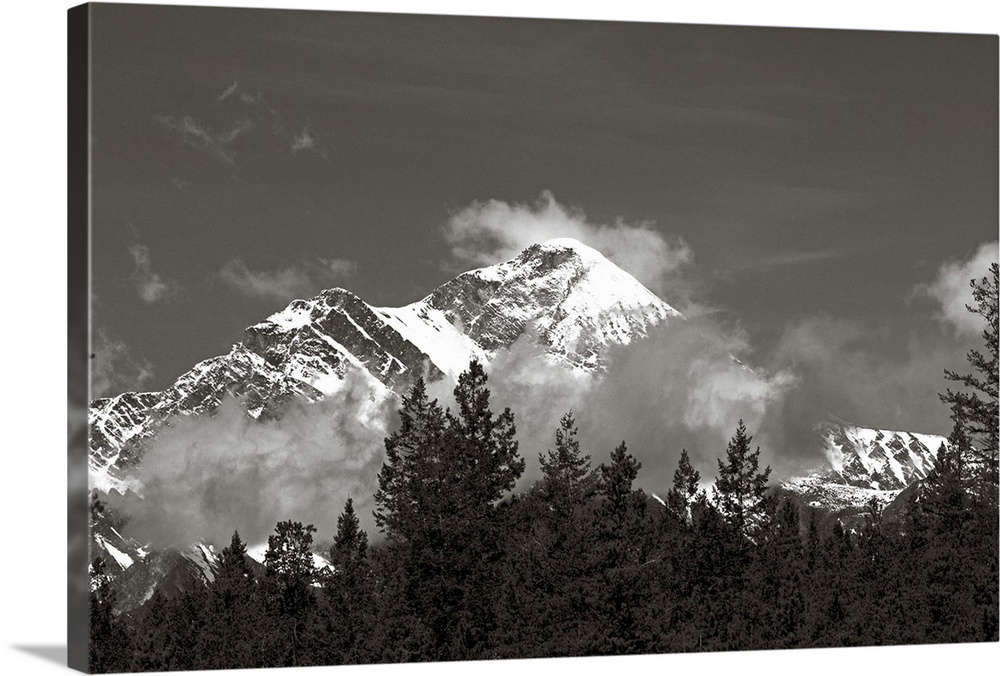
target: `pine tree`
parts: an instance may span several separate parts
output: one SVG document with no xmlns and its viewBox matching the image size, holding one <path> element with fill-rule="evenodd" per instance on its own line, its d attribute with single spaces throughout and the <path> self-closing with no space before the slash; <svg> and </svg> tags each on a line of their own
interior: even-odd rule
<svg viewBox="0 0 1000 676">
<path fill-rule="evenodd" d="M 642 464 L 629 453 L 624 441 L 611 453 L 610 464 L 599 465 L 599 492 L 605 498 L 595 514 L 598 539 L 596 551 L 600 576 L 594 599 L 606 626 L 600 633 L 600 642 L 597 652 L 612 654 L 635 654 L 649 650 L 655 631 L 648 627 L 648 616 L 642 610 L 650 594 L 650 579 L 645 568 L 652 545 L 651 523 L 646 512 L 647 504 L 645 493 L 632 488 Z"/>
<path fill-rule="evenodd" d="M 769 518 L 772 505 L 766 494 L 768 479 L 771 471 L 769 466 L 762 472 L 758 472 L 760 448 L 751 453 L 750 446 L 753 437 L 747 434 L 744 422 L 740 420 L 735 435 L 728 444 L 726 462 L 718 461 L 719 473 L 713 488 L 713 495 L 718 509 L 736 533 L 742 546 L 744 541 L 753 541 Z"/>
<path fill-rule="evenodd" d="M 931 529 L 930 536 L 955 531 L 967 515 L 969 506 L 969 479 L 967 475 L 966 460 L 969 456 L 970 444 L 963 426 L 956 420 L 947 443 L 942 443 L 935 457 L 933 466 L 923 483 L 922 490 L 914 494 L 919 497 L 919 502 L 910 509 L 916 518 L 924 521 L 920 526 Z"/>
<path fill-rule="evenodd" d="M 807 567 L 800 536 L 800 516 L 798 508 L 791 500 L 784 499 L 778 505 L 775 518 L 762 544 L 754 550 L 744 585 L 746 597 L 743 607 L 749 614 L 750 633 L 753 643 L 744 647 L 751 648 L 798 648 L 803 637 L 803 617 L 805 610 L 804 590 Z"/>
<path fill-rule="evenodd" d="M 260 665 L 258 648 L 260 625 L 263 615 L 263 607 L 257 591 L 257 583 L 246 554 L 246 546 L 240 537 L 238 531 L 234 531 L 230 544 L 222 550 L 216 575 L 209 584 L 206 611 L 205 629 L 199 637 L 198 651 L 202 658 L 200 666 L 204 668 L 252 668 Z"/>
<path fill-rule="evenodd" d="M 538 454 L 542 475 L 541 490 L 545 501 L 557 512 L 572 511 L 589 500 L 596 493 L 598 486 L 598 477 L 591 469 L 591 457 L 580 452 L 576 422 L 571 410 L 561 418 L 559 427 L 555 433 L 555 449 L 550 449 L 546 455 Z"/>
<path fill-rule="evenodd" d="M 610 464 L 599 465 L 600 492 L 605 498 L 599 512 L 602 518 L 605 533 L 621 539 L 636 536 L 635 530 L 644 522 L 646 502 L 644 494 L 640 491 L 634 491 L 632 485 L 638 475 L 641 464 L 635 457 L 628 453 L 627 446 L 623 440 L 612 453 Z"/>
<path fill-rule="evenodd" d="M 126 628 L 115 613 L 117 596 L 103 558 L 97 556 L 90 565 L 90 616 L 89 667 L 92 672 L 103 673 L 128 671 L 131 659 L 131 640 Z"/>
<path fill-rule="evenodd" d="M 951 406 L 953 419 L 962 426 L 965 434 L 972 443 L 969 450 L 973 463 L 972 470 L 988 484 L 984 493 L 996 500 L 996 487 L 998 483 L 998 447 L 1000 443 L 1000 410 L 998 406 L 998 380 L 1000 376 L 998 361 L 998 280 L 1000 276 L 1000 265 L 992 263 L 989 274 L 978 281 L 974 279 L 970 281 L 976 306 L 966 306 L 969 311 L 981 315 L 987 324 L 981 336 L 987 345 L 988 357 L 976 350 L 969 351 L 967 358 L 976 373 L 962 375 L 950 370 L 945 371 L 947 380 L 960 383 L 971 391 L 952 391 L 949 387 L 940 399 Z"/>
<path fill-rule="evenodd" d="M 598 475 L 591 470 L 591 456 L 581 453 L 575 418 L 570 411 L 563 416 L 555 433 L 555 447 L 539 457 L 543 476 L 528 494 L 513 502 L 509 529 L 510 553 L 502 593 L 505 622 L 500 642 L 509 647 L 504 657 L 532 657 L 580 655 L 601 629 L 592 601 L 597 566 L 595 521 L 588 508 L 598 489 Z"/>
<path fill-rule="evenodd" d="M 454 459 L 464 471 L 465 490 L 470 498 L 477 499 L 484 506 L 491 506 L 513 487 L 525 469 L 525 461 L 519 457 L 513 413 L 507 408 L 498 416 L 494 416 L 490 406 L 490 392 L 487 386 L 488 377 L 479 361 L 474 359 L 467 370 L 460 375 L 454 393 L 458 409 L 458 416 L 446 415 L 449 433 L 458 438 L 450 447 L 459 451 L 460 457 Z"/>
<path fill-rule="evenodd" d="M 374 598 L 372 573 L 368 556 L 368 539 L 353 508 L 353 500 L 348 497 L 342 514 L 338 517 L 338 530 L 329 554 L 335 571 L 325 582 L 329 608 L 329 622 L 324 631 L 327 647 L 325 664 L 357 663 L 370 660 L 372 648 L 369 641 L 373 629 L 372 624 Z"/>
<path fill-rule="evenodd" d="M 301 522 L 283 521 L 276 525 L 275 534 L 269 536 L 264 565 L 272 619 L 275 624 L 275 630 L 271 637 L 269 666 L 297 666 L 307 663 L 307 629 L 311 613 L 316 603 L 312 590 L 312 584 L 317 577 L 312 555 L 313 534 L 317 529 L 311 524 L 304 526 Z"/>
<path fill-rule="evenodd" d="M 360 527 L 360 522 L 353 508 L 353 499 L 348 497 L 343 512 L 338 518 L 338 530 L 332 547 L 330 551 L 331 561 L 337 571 L 348 571 L 367 559 L 368 539 L 367 535 Z"/>
<path fill-rule="evenodd" d="M 399 413 L 401 422 L 400 428 L 385 439 L 386 457 L 378 476 L 379 487 L 375 495 L 376 508 L 374 513 L 376 524 L 389 540 L 406 542 L 412 539 L 433 510 L 428 503 L 432 496 L 428 489 L 438 484 L 444 461 L 445 429 L 445 414 L 437 402 L 428 400 L 424 380 L 418 379 L 403 400 Z"/>
<path fill-rule="evenodd" d="M 666 503 L 667 507 L 676 518 L 685 523 L 690 523 L 692 515 L 691 510 L 692 506 L 704 492 L 699 490 L 700 473 L 691 465 L 687 450 L 683 448 L 679 461 L 678 466 L 674 474 L 672 488 L 668 491 Z"/>
<path fill-rule="evenodd" d="M 442 412 L 436 402 L 429 402 L 422 382 L 418 382 L 403 401 L 401 429 L 386 439 L 387 458 L 379 475 L 379 490 L 376 494 L 376 522 L 396 549 L 403 605 L 433 638 L 426 658 L 449 659 L 473 657 L 493 623 L 490 598 L 493 591 L 489 577 L 501 554 L 497 512 L 498 502 L 522 474 L 525 463 L 518 456 L 513 413 L 508 409 L 496 417 L 491 410 L 487 374 L 475 359 L 461 376 L 454 391 L 458 413 Z"/>
</svg>

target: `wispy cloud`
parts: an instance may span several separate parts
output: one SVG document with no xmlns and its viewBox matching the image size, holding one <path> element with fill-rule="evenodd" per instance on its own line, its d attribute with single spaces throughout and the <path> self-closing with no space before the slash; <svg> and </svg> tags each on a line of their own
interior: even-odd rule
<svg viewBox="0 0 1000 676">
<path fill-rule="evenodd" d="M 232 143 L 237 137 L 250 130 L 254 127 L 253 123 L 249 120 L 237 120 L 229 131 L 217 133 L 214 138 L 218 142 L 224 145 Z"/>
<path fill-rule="evenodd" d="M 952 327 L 958 334 L 977 335 L 982 331 L 983 325 L 982 318 L 969 311 L 966 306 L 974 306 L 970 283 L 973 279 L 978 280 L 987 275 L 990 264 L 999 261 L 1000 242 L 993 241 L 981 244 L 968 258 L 947 261 L 939 268 L 937 276 L 933 282 L 917 286 L 914 290 L 914 295 L 928 297 L 934 300 L 940 306 L 937 313 L 938 320 Z"/>
<path fill-rule="evenodd" d="M 255 124 L 249 119 L 236 120 L 229 129 L 222 131 L 214 131 L 190 116 L 185 116 L 178 118 L 170 116 L 160 116 L 156 118 L 159 123 L 179 134 L 184 143 L 201 151 L 228 166 L 235 164 L 236 154 L 234 150 L 229 147 L 238 137 L 253 129 Z"/>
<path fill-rule="evenodd" d="M 308 127 L 304 127 L 301 132 L 294 137 L 291 146 L 292 153 L 304 150 L 313 150 L 315 147 L 315 139 Z"/>
<path fill-rule="evenodd" d="M 314 261 L 300 262 L 283 268 L 272 270 L 251 270 L 242 259 L 237 258 L 228 262 L 219 273 L 220 278 L 234 289 L 248 296 L 283 301 L 288 301 L 296 297 L 311 296 L 323 289 L 333 285 L 338 281 L 354 276 L 357 272 L 357 263 L 351 260 L 322 258 Z"/>
<path fill-rule="evenodd" d="M 139 295 L 146 303 L 153 303 L 170 298 L 179 291 L 179 285 L 176 281 L 168 279 L 152 270 L 151 258 L 148 247 L 142 244 L 136 244 L 129 247 L 128 250 L 135 264 L 135 268 L 132 277 Z"/>
<path fill-rule="evenodd" d="M 220 102 L 225 100 L 235 93 L 239 84 L 235 80 L 232 85 L 222 92 L 218 97 L 218 99 Z"/>
<path fill-rule="evenodd" d="M 666 235 L 645 222 L 629 223 L 619 219 L 612 223 L 604 224 L 590 222 L 582 211 L 558 203 L 551 192 L 545 190 L 534 204 L 510 203 L 494 199 L 484 202 L 476 202 L 452 214 L 444 228 L 444 236 L 455 262 L 461 265 L 486 265 L 509 259 L 529 245 L 563 237 L 574 238 L 598 250 L 655 292 L 662 293 L 676 281 L 678 271 L 693 260 L 693 250 L 681 237 Z"/>
<path fill-rule="evenodd" d="M 320 134 L 308 124 L 290 115 L 272 102 L 266 102 L 261 92 L 250 93 L 236 80 L 231 85 L 208 99 L 201 107 L 182 115 L 163 114 L 155 117 L 156 123 L 168 129 L 180 142 L 205 154 L 227 167 L 234 167 L 242 157 L 276 155 L 290 152 L 294 157 L 302 151 L 315 152 L 325 159 L 327 155 Z"/>
<path fill-rule="evenodd" d="M 134 354 L 122 340 L 109 337 L 105 330 L 98 328 L 93 337 L 91 347 L 92 351 L 90 376 L 91 380 L 91 397 L 96 398 L 113 395 L 126 391 L 142 390 L 145 385 L 153 376 L 153 368 L 150 362 Z"/>
<path fill-rule="evenodd" d="M 826 250 L 774 252 L 761 252 L 729 264 L 725 270 L 721 270 L 716 273 L 719 277 L 732 277 L 734 273 L 756 270 L 763 268 L 789 267 L 840 259 L 848 255 L 848 250 L 840 250 L 828 249 Z"/>
</svg>

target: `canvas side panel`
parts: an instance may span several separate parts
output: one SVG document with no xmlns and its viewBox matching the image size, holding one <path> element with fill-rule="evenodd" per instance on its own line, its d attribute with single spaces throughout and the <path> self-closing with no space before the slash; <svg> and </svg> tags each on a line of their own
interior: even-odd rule
<svg viewBox="0 0 1000 676">
<path fill-rule="evenodd" d="M 89 603 L 88 564 L 87 410 L 89 395 L 89 282 L 90 278 L 89 233 L 90 195 L 89 191 L 90 69 L 90 5 L 83 5 L 68 9 L 68 178 L 68 263 L 67 276 L 68 320 L 67 353 L 68 385 L 68 502 L 67 655 L 68 667 L 88 672 Z"/>
</svg>

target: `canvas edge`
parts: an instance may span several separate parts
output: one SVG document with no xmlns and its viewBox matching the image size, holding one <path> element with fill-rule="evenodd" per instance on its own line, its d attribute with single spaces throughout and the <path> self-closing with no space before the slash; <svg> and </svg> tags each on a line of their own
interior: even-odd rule
<svg viewBox="0 0 1000 676">
<path fill-rule="evenodd" d="M 89 236 L 90 192 L 89 188 L 90 72 L 90 28 L 91 6 L 85 4 L 67 9 L 67 324 L 68 452 L 67 547 L 68 562 L 67 593 L 67 667 L 88 673 L 89 639 L 88 511 L 87 458 L 87 405 L 89 397 L 89 299 L 90 277 Z"/>
</svg>

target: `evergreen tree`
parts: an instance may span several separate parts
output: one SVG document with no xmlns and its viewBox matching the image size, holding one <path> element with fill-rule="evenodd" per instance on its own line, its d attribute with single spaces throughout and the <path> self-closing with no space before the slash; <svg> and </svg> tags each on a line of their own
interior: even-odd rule
<svg viewBox="0 0 1000 676">
<path fill-rule="evenodd" d="M 93 672 L 103 673 L 128 671 L 130 663 L 131 641 L 125 625 L 117 617 L 115 608 L 117 596 L 103 558 L 97 556 L 90 565 L 90 599 L 89 669 Z"/>
<path fill-rule="evenodd" d="M 766 532 L 766 538 L 754 551 L 744 584 L 745 596 L 743 607 L 749 618 L 750 648 L 792 648 L 800 646 L 805 637 L 803 616 L 805 609 L 804 591 L 807 568 L 800 533 L 800 516 L 798 508 L 790 499 L 780 501 L 773 524 Z"/>
<path fill-rule="evenodd" d="M 438 477 L 444 463 L 445 427 L 444 412 L 436 402 L 428 399 L 423 379 L 418 379 L 403 400 L 399 413 L 401 422 L 400 428 L 385 439 L 386 457 L 378 476 L 379 487 L 374 497 L 377 506 L 374 513 L 376 524 L 390 541 L 410 541 L 433 512 L 431 489 L 439 483 Z"/>
<path fill-rule="evenodd" d="M 633 490 L 632 485 L 638 475 L 641 464 L 635 457 L 628 453 L 627 447 L 624 441 L 612 452 L 610 464 L 599 465 L 600 492 L 605 498 L 598 512 L 601 522 L 601 527 L 604 535 L 634 545 L 645 519 L 646 500 L 643 491 Z M 629 558 L 635 558 L 636 551 L 621 551 L 611 563 L 615 565 Z"/>
<path fill-rule="evenodd" d="M 604 499 L 595 513 L 597 537 L 597 562 L 600 575 L 596 596 L 600 615 L 604 621 L 604 628 L 599 634 L 598 652 L 610 654 L 637 654 L 648 650 L 653 641 L 652 620 L 646 612 L 651 580 L 645 567 L 652 547 L 652 525 L 647 513 L 646 493 L 632 488 L 642 464 L 629 453 L 624 441 L 611 453 L 610 464 L 599 465 L 600 493 Z"/>
<path fill-rule="evenodd" d="M 940 399 L 951 407 L 953 419 L 963 427 L 963 431 L 973 444 L 968 449 L 973 462 L 973 471 L 988 484 L 985 493 L 996 500 L 996 487 L 998 483 L 998 447 L 1000 443 L 1000 411 L 998 407 L 998 380 L 1000 373 L 998 361 L 998 278 L 1000 271 L 997 263 L 993 263 L 987 276 L 970 282 L 976 306 L 966 306 L 969 311 L 982 316 L 986 323 L 982 336 L 987 346 L 988 356 L 972 349 L 966 357 L 976 373 L 962 375 L 950 370 L 945 371 L 946 379 L 962 384 L 969 391 L 952 391 L 949 387 Z"/>
<path fill-rule="evenodd" d="M 367 561 L 368 538 L 366 533 L 361 529 L 359 520 L 354 511 L 352 498 L 348 497 L 343 512 L 338 518 L 338 530 L 330 553 L 331 561 L 337 571 L 350 571 Z"/>
<path fill-rule="evenodd" d="M 965 463 L 970 451 L 969 440 L 961 423 L 956 420 L 947 443 L 942 443 L 934 460 L 934 465 L 924 481 L 922 489 L 914 494 L 920 500 L 908 510 L 920 522 L 919 526 L 930 531 L 925 535 L 932 537 L 942 533 L 952 532 L 961 527 L 961 523 L 968 516 L 969 500 L 969 482 Z"/>
<path fill-rule="evenodd" d="M 230 544 L 222 550 L 216 575 L 208 586 L 205 629 L 199 637 L 198 651 L 202 658 L 199 668 L 253 668 L 261 665 L 259 651 L 259 639 L 260 623 L 263 617 L 263 607 L 257 591 L 257 583 L 246 554 L 246 546 L 240 537 L 238 531 L 234 531 Z"/>
<path fill-rule="evenodd" d="M 374 599 L 372 573 L 368 556 L 368 539 L 354 511 L 352 498 L 347 499 L 343 512 L 338 519 L 338 530 L 329 554 L 335 571 L 325 582 L 329 607 L 328 625 L 325 631 L 328 646 L 326 664 L 357 663 L 370 660 L 372 648 L 369 643 L 372 628 L 372 616 Z"/>
<path fill-rule="evenodd" d="M 304 526 L 301 522 L 283 521 L 276 525 L 275 534 L 269 536 L 264 562 L 271 617 L 275 630 L 271 636 L 269 666 L 296 666 L 308 664 L 307 654 L 310 648 L 307 631 L 311 612 L 317 603 L 311 589 L 317 575 L 312 556 L 313 533 L 317 530 L 312 524 Z"/>
<path fill-rule="evenodd" d="M 514 415 L 508 407 L 498 416 L 494 416 L 490 406 L 490 392 L 487 386 L 488 377 L 479 361 L 474 359 L 467 370 L 460 375 L 454 393 L 458 410 L 457 417 L 447 413 L 446 417 L 450 434 L 458 437 L 451 447 L 459 450 L 460 457 L 455 459 L 464 470 L 465 490 L 470 497 L 476 497 L 482 505 L 491 506 L 513 487 L 525 469 L 525 462 L 518 454 L 518 444 L 515 437 Z"/>
<path fill-rule="evenodd" d="M 510 549 L 501 591 L 500 611 L 504 619 L 497 642 L 510 648 L 499 653 L 506 658 L 581 655 L 599 634 L 600 626 L 593 600 L 597 559 L 594 553 L 598 543 L 593 520 L 588 508 L 598 489 L 598 477 L 591 469 L 589 455 L 581 453 L 575 418 L 570 412 L 563 416 L 555 434 L 555 447 L 539 457 L 543 476 L 527 495 L 514 501 L 510 510 L 510 524 L 507 529 Z"/>
<path fill-rule="evenodd" d="M 598 487 L 598 477 L 591 469 L 591 456 L 581 453 L 577 435 L 578 431 L 572 410 L 563 416 L 555 433 L 555 449 L 550 449 L 545 455 L 539 454 L 539 461 L 543 476 L 541 483 L 541 490 L 545 501 L 557 512 L 573 511 L 594 496 Z"/>
<path fill-rule="evenodd" d="M 741 545 L 744 540 L 753 542 L 769 518 L 772 505 L 766 494 L 768 479 L 771 471 L 769 466 L 762 472 L 758 472 L 760 448 L 755 451 L 749 449 L 753 437 L 747 434 L 744 423 L 740 419 L 735 436 L 728 443 L 726 461 L 718 460 L 719 473 L 713 488 L 714 499 L 718 509 L 740 539 Z"/>
<path fill-rule="evenodd" d="M 442 412 L 436 402 L 428 402 L 422 382 L 418 382 L 404 400 L 401 429 L 386 440 L 387 457 L 379 476 L 376 521 L 396 547 L 402 581 L 403 603 L 434 639 L 427 657 L 438 659 L 472 658 L 493 624 L 491 596 L 494 590 L 490 578 L 501 554 L 497 512 L 498 502 L 522 474 L 525 462 L 518 457 L 513 413 L 508 409 L 496 417 L 490 408 L 486 374 L 479 362 L 473 360 L 454 390 L 458 413 Z"/>
<path fill-rule="evenodd" d="M 674 472 L 672 488 L 668 491 L 666 503 L 667 507 L 676 518 L 685 523 L 690 523 L 692 506 L 703 491 L 699 491 L 700 473 L 691 465 L 687 450 L 683 449 L 679 460 L 678 467 Z"/>
</svg>

